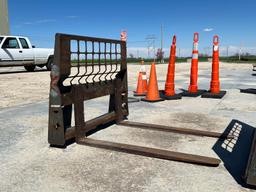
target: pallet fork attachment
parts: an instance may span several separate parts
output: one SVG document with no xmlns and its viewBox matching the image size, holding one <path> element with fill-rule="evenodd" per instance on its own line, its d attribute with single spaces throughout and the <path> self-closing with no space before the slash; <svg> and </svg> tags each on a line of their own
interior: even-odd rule
<svg viewBox="0 0 256 192">
<path fill-rule="evenodd" d="M 136 128 L 149 129 L 160 131 L 173 132 L 200 136 L 232 138 L 228 135 L 223 135 L 219 133 L 181 128 L 171 127 L 160 125 L 140 123 L 139 122 L 125 121 L 129 113 L 128 106 L 127 64 L 126 57 L 126 42 L 117 40 L 81 36 L 64 34 L 56 34 L 55 41 L 54 63 L 51 73 L 51 78 L 49 102 L 49 112 L 48 141 L 51 146 L 64 147 L 69 139 L 75 139 L 78 144 L 86 145 L 105 149 L 119 151 L 139 155 L 162 159 L 171 160 L 214 167 L 219 165 L 221 160 L 214 158 L 177 152 L 140 146 L 112 142 L 87 138 L 88 133 L 96 130 L 97 127 L 103 124 L 107 124 L 114 121 L 118 125 Z M 100 97 L 109 95 L 109 108 L 108 113 L 85 122 L 84 115 L 84 101 Z M 72 111 L 74 109 L 75 127 L 71 127 Z"/>
</svg>

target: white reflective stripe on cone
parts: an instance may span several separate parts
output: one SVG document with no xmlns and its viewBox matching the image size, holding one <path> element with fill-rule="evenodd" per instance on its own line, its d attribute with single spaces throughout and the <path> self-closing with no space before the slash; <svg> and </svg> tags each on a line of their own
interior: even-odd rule
<svg viewBox="0 0 256 192">
<path fill-rule="evenodd" d="M 140 67 L 140 72 L 146 72 L 146 69 L 144 65 Z"/>
<path fill-rule="evenodd" d="M 147 78 L 147 76 L 146 75 L 142 75 L 142 80 L 146 80 Z"/>
<path fill-rule="evenodd" d="M 197 52 L 198 48 L 198 43 L 194 43 L 193 46 L 193 50 L 196 50 Z"/>
<path fill-rule="evenodd" d="M 192 55 L 192 59 L 198 59 L 198 55 L 199 54 L 195 53 Z"/>
</svg>

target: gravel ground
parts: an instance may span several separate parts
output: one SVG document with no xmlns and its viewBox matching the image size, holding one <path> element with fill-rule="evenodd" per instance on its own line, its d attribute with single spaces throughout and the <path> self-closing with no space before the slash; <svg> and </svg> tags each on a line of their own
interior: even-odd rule
<svg viewBox="0 0 256 192">
<path fill-rule="evenodd" d="M 114 125 L 91 136 L 93 138 L 152 147 L 220 158 L 222 162 L 219 167 L 214 168 L 150 158 L 73 144 L 64 149 L 50 148 L 47 142 L 49 75 L 48 71 L 42 70 L 32 73 L 25 72 L 22 68 L 0 68 L 0 119 L 1 123 L 0 132 L 0 191 L 50 191 L 59 191 L 118 192 L 122 191 L 133 192 L 146 192 L 193 191 L 197 192 L 212 191 L 253 191 L 241 185 L 241 168 L 244 164 L 248 150 L 248 143 L 251 133 L 256 122 L 256 104 L 255 95 L 239 93 L 239 88 L 256 87 L 255 80 L 256 76 L 252 75 L 252 64 L 231 64 L 221 63 L 221 86 L 223 90 L 227 90 L 227 95 L 222 99 L 184 98 L 180 100 L 155 103 L 131 103 L 129 107 L 130 111 L 129 120 L 198 129 L 222 132 L 231 127 L 237 127 L 243 130 L 235 146 L 231 148 L 232 153 L 222 148 L 225 142 L 212 138 L 191 136 L 128 128 Z M 107 111 L 108 97 L 104 97 L 86 102 L 85 114 L 86 120 Z M 181 88 L 187 89 L 189 83 L 190 63 L 177 63 L 176 68 L 176 89 L 178 93 Z M 199 87 L 203 89 L 209 89 L 211 70 L 211 63 L 200 63 L 199 78 Z M 128 66 L 129 76 L 129 94 L 131 95 L 136 86 L 136 78 L 139 66 L 131 64 Z M 157 65 L 159 88 L 164 88 L 167 65 Z M 149 75 L 149 65 L 147 69 Z"/>
</svg>

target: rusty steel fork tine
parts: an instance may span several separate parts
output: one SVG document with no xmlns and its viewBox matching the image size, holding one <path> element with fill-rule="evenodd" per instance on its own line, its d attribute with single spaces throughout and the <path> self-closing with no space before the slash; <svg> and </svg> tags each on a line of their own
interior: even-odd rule
<svg viewBox="0 0 256 192">
<path fill-rule="evenodd" d="M 120 143 L 111 142 L 107 141 L 99 140 L 88 138 L 82 138 L 78 140 L 78 144 L 81 144 L 105 149 L 110 150 L 118 151 L 132 154 L 145 156 L 149 157 L 162 159 L 175 161 L 188 163 L 207 166 L 216 167 L 222 162 L 218 159 L 210 157 L 196 155 L 190 154 L 171 151 L 153 148 L 139 146 Z"/>
<path fill-rule="evenodd" d="M 134 128 L 149 129 L 159 131 L 173 132 L 182 134 L 186 134 L 200 136 L 214 137 L 216 138 L 231 139 L 235 137 L 232 135 L 225 134 L 221 133 L 208 131 L 192 129 L 175 127 L 161 125 L 144 123 L 129 121 L 123 121 L 119 123 L 119 125 L 124 126 L 128 126 Z"/>
</svg>

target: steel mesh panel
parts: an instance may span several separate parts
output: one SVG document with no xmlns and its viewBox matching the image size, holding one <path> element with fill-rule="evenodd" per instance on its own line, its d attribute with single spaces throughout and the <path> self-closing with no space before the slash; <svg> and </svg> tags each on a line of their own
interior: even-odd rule
<svg viewBox="0 0 256 192">
<path fill-rule="evenodd" d="M 63 86 L 68 86 L 76 84 L 86 84 L 111 80 L 115 79 L 115 75 L 121 70 L 121 46 L 119 42 L 105 42 L 94 40 L 88 39 L 90 40 L 74 40 L 70 39 L 70 60 L 71 64 L 70 73 L 68 77 L 63 81 Z"/>
</svg>

